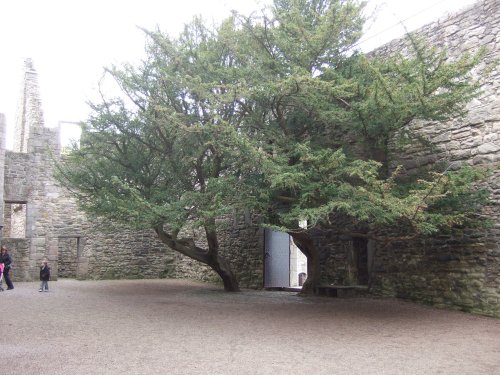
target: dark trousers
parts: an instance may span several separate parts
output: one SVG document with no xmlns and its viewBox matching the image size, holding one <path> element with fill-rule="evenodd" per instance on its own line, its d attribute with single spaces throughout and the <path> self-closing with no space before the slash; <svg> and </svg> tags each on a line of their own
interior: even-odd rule
<svg viewBox="0 0 500 375">
<path fill-rule="evenodd" d="M 13 289 L 14 287 L 9 275 L 10 269 L 10 268 L 5 267 L 3 275 L 8 289 Z"/>
</svg>

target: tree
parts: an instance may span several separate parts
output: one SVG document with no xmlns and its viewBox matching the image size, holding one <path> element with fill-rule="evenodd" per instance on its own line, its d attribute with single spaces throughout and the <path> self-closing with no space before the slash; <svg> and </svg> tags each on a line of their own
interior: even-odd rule
<svg viewBox="0 0 500 375">
<path fill-rule="evenodd" d="M 261 216 L 262 224 L 287 231 L 308 258 L 308 278 L 303 290 L 309 293 L 320 280 L 319 254 L 312 239 L 313 230 L 341 219 L 349 235 L 384 240 L 380 234 L 395 226 L 404 227 L 413 234 L 430 233 L 470 221 L 485 195 L 473 190 L 473 182 L 481 178 L 481 173 L 470 168 L 454 172 L 446 169 L 410 181 L 399 169 L 390 170 L 388 159 L 388 144 L 393 141 L 406 142 L 416 138 L 408 126 L 414 119 L 442 120 L 462 113 L 465 103 L 479 91 L 477 81 L 470 78 L 469 73 L 481 57 L 481 53 L 450 62 L 445 52 L 423 46 L 413 37 L 406 55 L 387 57 L 367 57 L 355 50 L 363 26 L 362 3 L 352 0 L 275 0 L 274 5 L 249 17 L 234 14 L 215 29 L 208 29 L 198 18 L 175 40 L 158 31 L 146 32 L 148 39 L 147 58 L 141 66 L 107 70 L 120 86 L 124 97 L 93 105 L 94 114 L 87 123 L 80 149 L 73 150 L 67 162 L 59 166 L 59 180 L 74 191 L 82 208 L 89 213 L 133 226 L 154 228 L 160 239 L 170 247 L 212 267 L 222 278 L 226 290 L 238 290 L 237 281 L 228 264 L 218 253 L 217 220 L 229 211 L 243 208 L 252 210 Z M 178 238 L 187 225 L 201 226 L 205 232 L 209 250 L 198 248 L 192 238 Z M 306 219 L 309 227 L 302 229 L 297 223 Z M 466 198 L 477 205 L 465 205 Z"/>
<path fill-rule="evenodd" d="M 124 96 L 107 100 L 103 95 L 101 103 L 92 105 L 93 114 L 85 125 L 79 148 L 74 148 L 66 160 L 58 165 L 57 179 L 73 192 L 82 210 L 96 217 L 101 217 L 135 228 L 153 228 L 161 241 L 174 250 L 211 267 L 221 277 L 226 291 L 238 291 L 239 285 L 229 263 L 220 255 L 216 220 L 245 202 L 246 191 L 239 175 L 252 176 L 252 166 L 245 153 L 247 146 L 244 139 L 238 136 L 234 124 L 240 121 L 235 109 L 234 90 L 227 89 L 226 77 L 237 71 L 224 41 L 224 28 L 230 28 L 230 24 L 222 25 L 218 35 L 205 27 L 199 19 L 195 19 L 178 38 L 173 40 L 159 32 L 147 32 L 148 38 L 147 58 L 142 66 L 107 69 L 107 73 L 115 79 Z M 208 250 L 198 246 L 192 238 L 181 237 L 182 230 L 191 227 L 204 229 Z"/>
<path fill-rule="evenodd" d="M 440 121 L 463 114 L 466 103 L 478 93 L 479 83 L 470 74 L 483 55 L 483 51 L 451 61 L 445 51 L 430 47 L 412 35 L 408 36 L 408 49 L 395 56 L 368 57 L 354 50 L 362 26 L 361 5 L 353 1 L 280 0 L 258 19 L 241 17 L 241 23 L 254 44 L 251 61 L 257 62 L 252 69 L 259 78 L 251 84 L 260 96 L 252 96 L 256 108 L 265 114 L 266 122 L 261 131 L 262 146 L 269 154 L 262 166 L 265 188 L 269 195 L 269 205 L 263 216 L 265 223 L 288 232 L 308 259 L 308 279 L 302 290 L 309 293 L 320 280 L 319 256 L 311 235 L 312 229 L 344 225 L 343 232 L 351 236 L 369 238 L 385 243 L 391 239 L 386 233 L 396 227 L 403 229 L 396 238 L 401 239 L 433 233 L 459 225 L 477 224 L 477 211 L 486 200 L 485 191 L 474 189 L 474 183 L 485 175 L 476 169 L 466 168 L 453 172 L 446 168 L 428 173 L 412 180 L 399 169 L 390 170 L 388 157 L 389 141 L 401 144 L 420 140 L 408 125 L 416 119 Z M 306 230 L 297 224 L 305 219 L 309 222 Z"/>
</svg>

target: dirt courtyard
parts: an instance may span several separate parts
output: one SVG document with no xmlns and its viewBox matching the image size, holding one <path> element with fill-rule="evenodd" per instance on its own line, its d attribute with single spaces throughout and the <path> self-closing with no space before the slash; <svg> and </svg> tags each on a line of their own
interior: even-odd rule
<svg viewBox="0 0 500 375">
<path fill-rule="evenodd" d="M 214 286 L 182 280 L 92 281 L 61 280 L 49 283 L 51 290 L 47 293 L 38 293 L 38 283 L 15 283 L 15 290 L 0 292 L 0 311 L 2 315 L 0 342 L 0 375 L 112 374 L 337 374 L 500 374 L 500 320 L 457 312 L 439 310 L 393 299 L 304 297 L 288 292 L 245 291 L 237 294 L 228 294 Z"/>
</svg>

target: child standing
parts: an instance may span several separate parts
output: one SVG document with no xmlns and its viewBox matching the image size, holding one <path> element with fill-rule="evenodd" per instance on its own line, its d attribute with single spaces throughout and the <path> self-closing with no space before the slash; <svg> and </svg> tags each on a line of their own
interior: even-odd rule
<svg viewBox="0 0 500 375">
<path fill-rule="evenodd" d="M 50 269 L 46 260 L 44 260 L 41 265 L 40 268 L 40 280 L 41 282 L 39 292 L 43 292 L 44 290 L 48 293 L 48 282 L 50 278 Z"/>
</svg>

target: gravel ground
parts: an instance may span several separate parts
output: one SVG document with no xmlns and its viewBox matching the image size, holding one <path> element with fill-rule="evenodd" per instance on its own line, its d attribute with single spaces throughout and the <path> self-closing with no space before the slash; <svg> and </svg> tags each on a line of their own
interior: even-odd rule
<svg viewBox="0 0 500 375">
<path fill-rule="evenodd" d="M 225 293 L 214 286 L 182 280 L 92 281 L 61 280 L 50 283 L 51 290 L 47 293 L 38 293 L 38 283 L 15 283 L 15 290 L 0 292 L 0 310 L 2 317 L 0 344 L 0 375 L 115 374 L 329 374 L 489 374 L 500 374 L 500 320 L 457 312 L 440 310 L 392 299 L 305 297 L 286 292 L 245 291 L 237 294 Z"/>
</svg>

